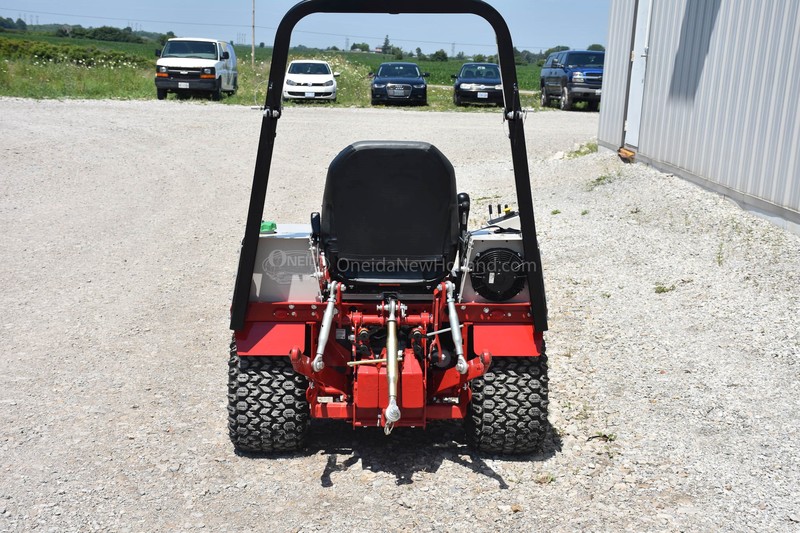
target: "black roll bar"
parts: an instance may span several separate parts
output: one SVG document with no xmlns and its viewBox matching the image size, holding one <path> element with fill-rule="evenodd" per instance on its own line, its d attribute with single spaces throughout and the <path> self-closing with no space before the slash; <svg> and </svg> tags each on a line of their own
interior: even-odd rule
<svg viewBox="0 0 800 533">
<path fill-rule="evenodd" d="M 303 17 L 316 13 L 421 14 L 472 14 L 484 18 L 495 30 L 505 106 L 505 118 L 508 122 L 517 197 L 521 227 L 524 259 L 535 267 L 527 270 L 533 322 L 538 331 L 548 330 L 546 300 L 540 254 L 536 232 L 522 114 L 511 36 L 506 22 L 495 8 L 481 0 L 303 0 L 288 11 L 280 23 L 276 33 L 254 174 L 248 214 L 232 302 L 230 329 L 237 331 L 244 329 L 263 212 L 278 120 L 281 115 L 281 99 L 292 30 Z"/>
</svg>

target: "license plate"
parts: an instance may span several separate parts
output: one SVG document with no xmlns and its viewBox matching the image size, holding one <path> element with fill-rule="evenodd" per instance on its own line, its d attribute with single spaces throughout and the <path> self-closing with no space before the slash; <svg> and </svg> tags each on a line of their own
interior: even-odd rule
<svg viewBox="0 0 800 533">
<path fill-rule="evenodd" d="M 478 98 L 483 99 L 487 99 L 488 97 L 488 92 L 478 92 L 477 95 Z"/>
<path fill-rule="evenodd" d="M 315 97 L 315 93 L 313 92 L 305 92 L 305 97 L 310 98 L 311 98 Z"/>
<path fill-rule="evenodd" d="M 596 91 L 595 89 L 595 94 L 597 95 L 601 95 L 601 89 L 597 89 Z"/>
<path fill-rule="evenodd" d="M 189 85 L 190 86 L 188 82 L 178 82 L 178 88 L 181 89 L 189 89 Z"/>
<path fill-rule="evenodd" d="M 388 93 L 389 96 L 404 96 L 405 94 L 403 90 L 401 89 L 397 89 L 393 90 L 389 90 Z"/>
</svg>

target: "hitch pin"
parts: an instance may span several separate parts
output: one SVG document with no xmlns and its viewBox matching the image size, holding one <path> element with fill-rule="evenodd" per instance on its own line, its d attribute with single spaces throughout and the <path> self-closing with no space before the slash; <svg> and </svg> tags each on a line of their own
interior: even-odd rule
<svg viewBox="0 0 800 533">
<path fill-rule="evenodd" d="M 379 359 L 366 359 L 355 361 L 348 361 L 346 366 L 352 367 L 360 365 L 375 364 L 384 363 L 388 362 L 386 358 L 381 358 Z"/>
<path fill-rule="evenodd" d="M 447 327 L 449 328 L 446 328 L 431 332 L 426 334 L 427 337 L 431 337 L 441 333 L 445 333 L 451 331 L 451 327 Z M 463 324 L 459 324 L 459 328 L 463 328 Z"/>
</svg>

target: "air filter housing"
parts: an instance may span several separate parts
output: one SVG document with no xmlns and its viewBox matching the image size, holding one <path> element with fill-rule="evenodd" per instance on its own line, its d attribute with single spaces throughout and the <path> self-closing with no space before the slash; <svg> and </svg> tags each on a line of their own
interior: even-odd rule
<svg viewBox="0 0 800 533">
<path fill-rule="evenodd" d="M 476 253 L 470 267 L 470 280 L 474 291 L 487 300 L 497 302 L 507 301 L 520 293 L 525 286 L 526 275 L 525 264 L 521 255 L 516 251 L 506 248 L 491 248 L 484 251 Z"/>
</svg>

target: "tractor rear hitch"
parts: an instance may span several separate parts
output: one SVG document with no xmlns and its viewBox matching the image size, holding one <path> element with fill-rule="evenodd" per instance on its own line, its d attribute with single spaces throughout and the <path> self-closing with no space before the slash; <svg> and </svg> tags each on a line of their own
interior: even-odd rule
<svg viewBox="0 0 800 533">
<path fill-rule="evenodd" d="M 461 332 L 461 328 L 455 304 L 455 299 L 454 294 L 455 288 L 455 284 L 450 281 L 445 282 L 447 294 L 447 303 L 450 325 L 451 333 L 454 345 L 454 349 L 457 357 L 456 368 L 461 375 L 466 374 L 468 370 L 467 362 L 464 356 L 463 343 Z"/>
<path fill-rule="evenodd" d="M 332 323 L 336 310 L 335 306 L 338 296 L 337 291 L 340 285 L 338 281 L 331 281 L 329 287 L 329 295 L 325 311 L 322 318 L 315 357 L 312 363 L 312 368 L 314 372 L 318 372 L 322 371 L 325 365 L 323 357 L 328 340 Z"/>
<path fill-rule="evenodd" d="M 397 301 L 391 298 L 388 303 L 384 306 L 384 310 L 388 311 L 387 324 L 386 356 L 387 364 L 388 398 L 388 404 L 384 412 L 385 422 L 385 432 L 388 436 L 394 425 L 401 417 L 401 413 L 397 403 L 398 363 L 397 310 Z"/>
</svg>

